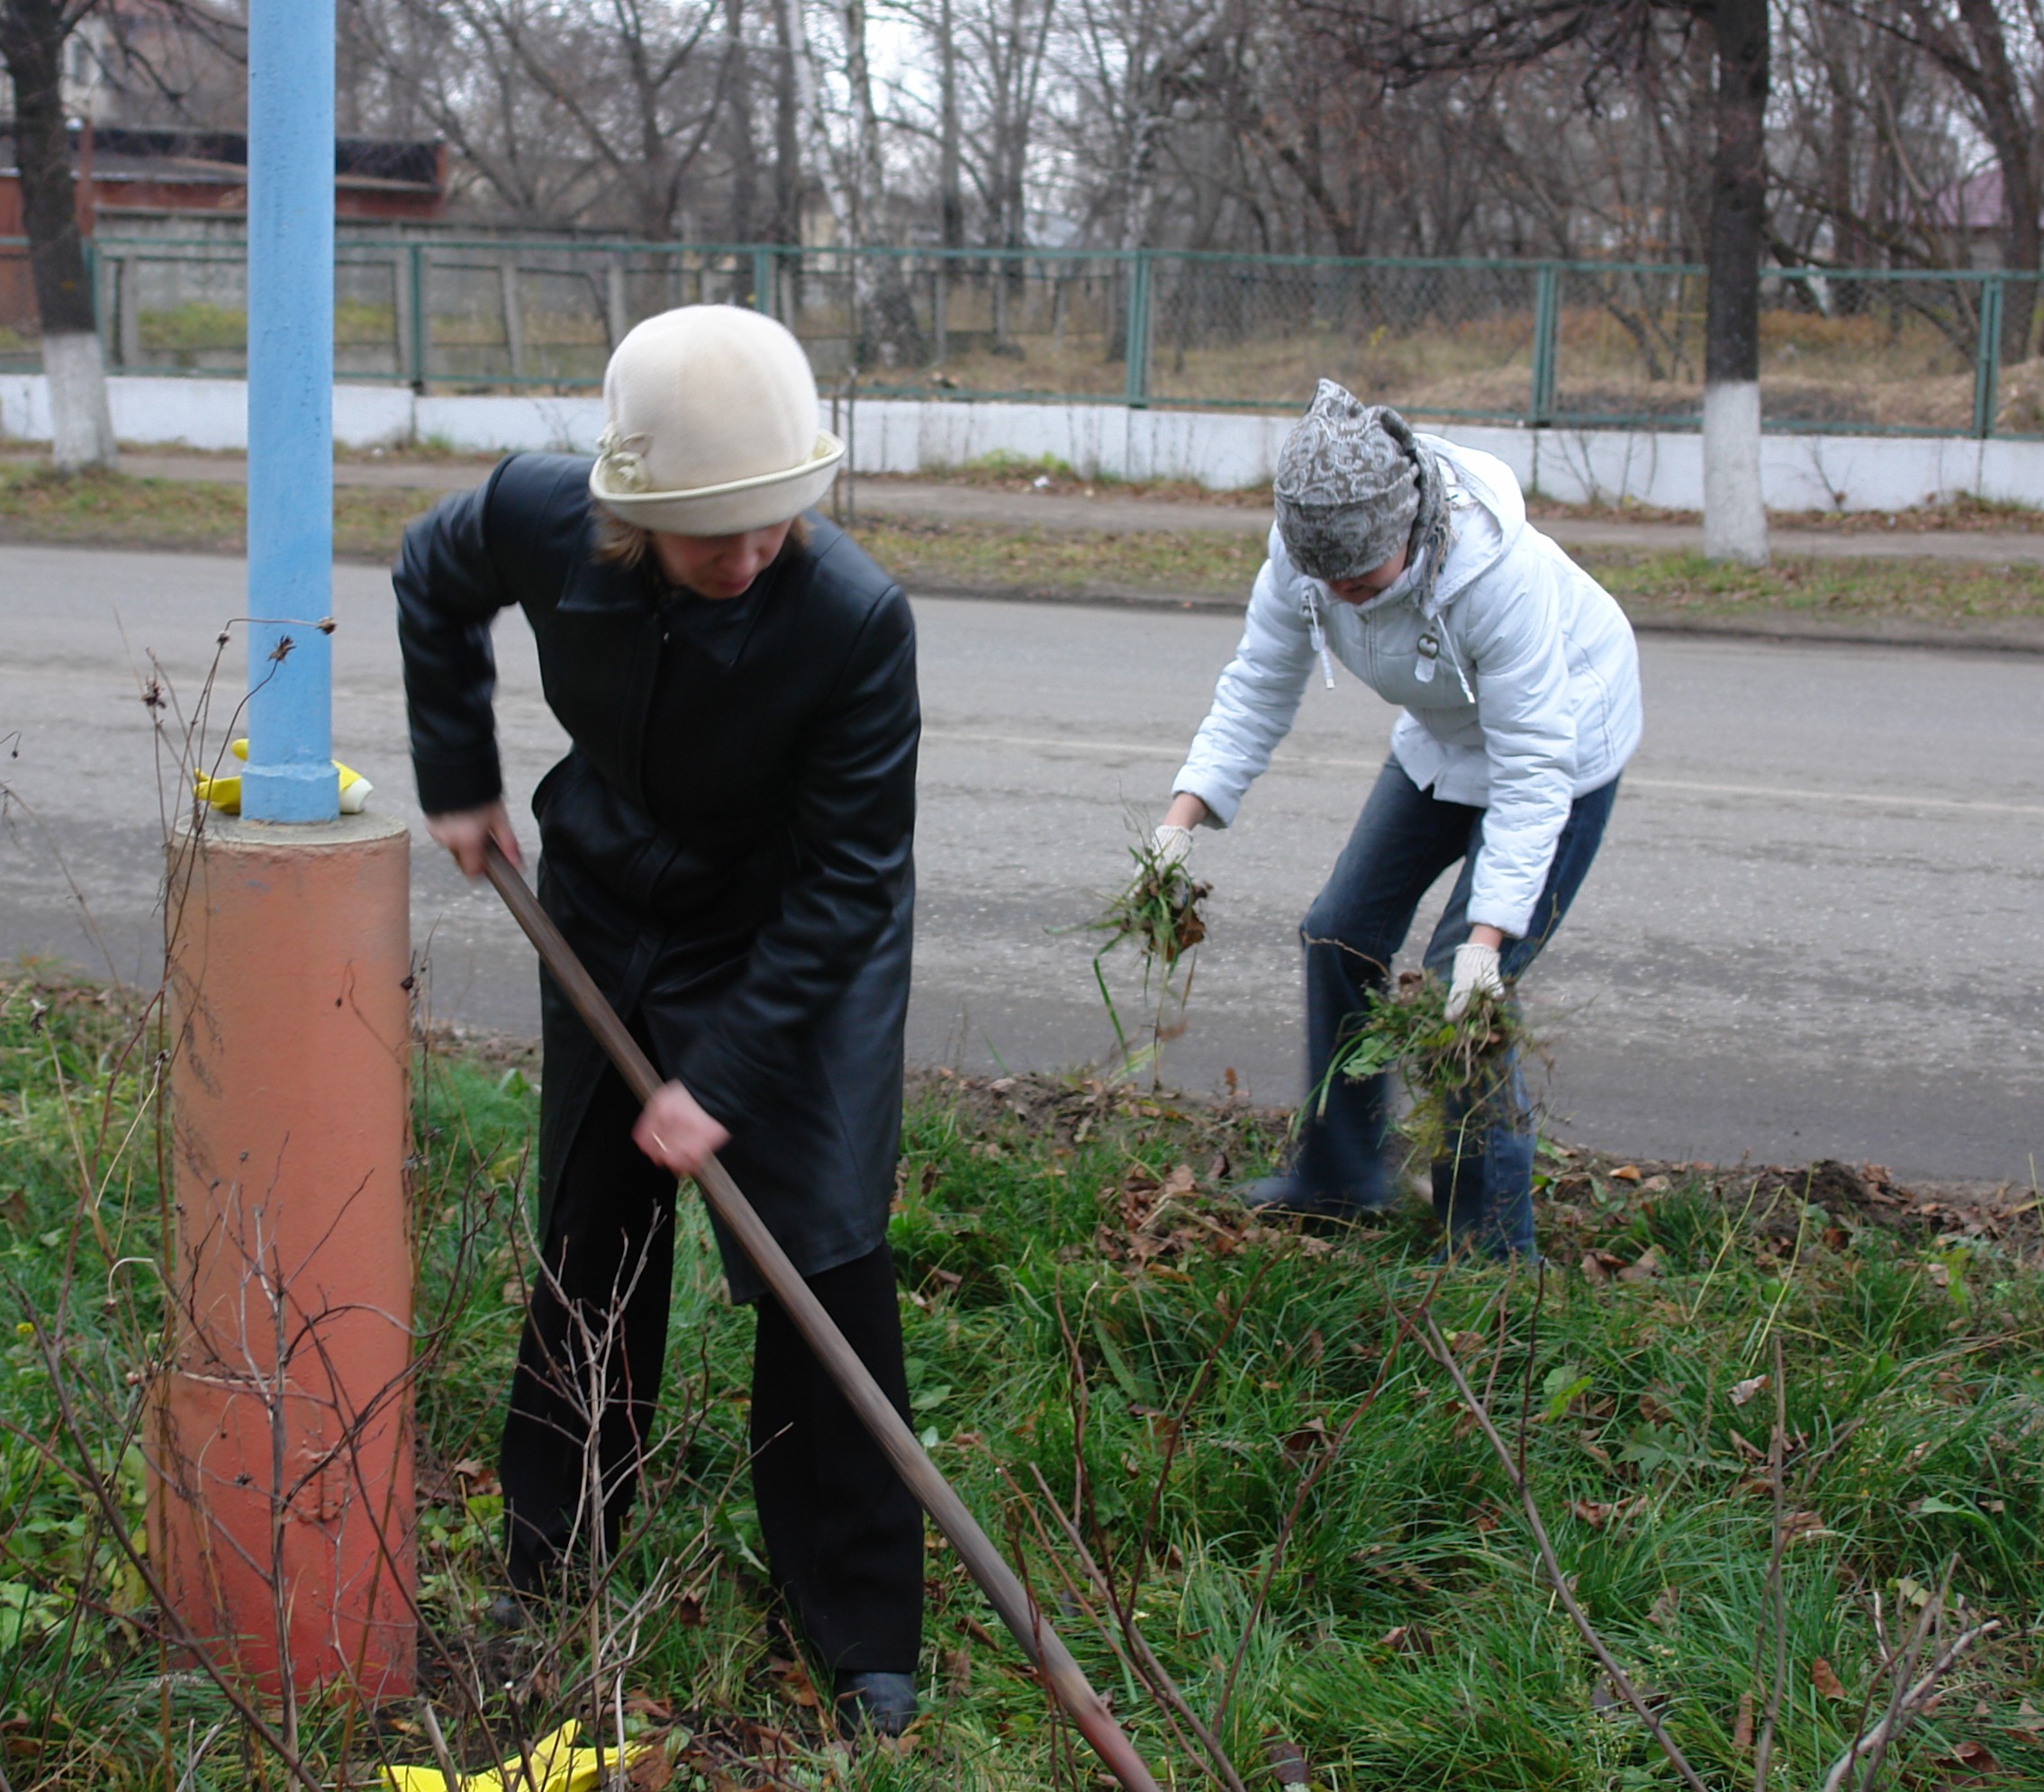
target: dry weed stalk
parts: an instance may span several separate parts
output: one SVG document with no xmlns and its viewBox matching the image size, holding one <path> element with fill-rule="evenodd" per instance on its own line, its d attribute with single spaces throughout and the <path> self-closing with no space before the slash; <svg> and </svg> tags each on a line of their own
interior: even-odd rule
<svg viewBox="0 0 2044 1792">
<path fill-rule="evenodd" d="M 1421 1344 L 1432 1360 L 1448 1372 L 1465 1407 L 1479 1427 L 1515 1491 L 1550 1581 L 1575 1627 L 1616 1688 L 1641 1720 L 1669 1762 L 1692 1792 L 1710 1792 L 1617 1661 L 1580 1606 L 1554 1551 L 1538 1501 L 1512 1447 L 1499 1433 L 1483 1399 L 1475 1392 L 1430 1311 L 1423 1308 L 1416 1317 L 1424 1334 Z"/>
<path fill-rule="evenodd" d="M 1854 1792 L 1871 1792 L 1894 1743 L 1909 1724 L 1930 1702 L 1944 1678 L 1967 1652 L 2002 1626 L 1999 1619 L 1988 1619 L 1967 1627 L 1940 1650 L 1922 1676 L 1911 1680 L 1927 1642 L 1941 1625 L 1949 1605 L 1950 1581 L 1958 1562 L 1956 1556 L 1948 1561 L 1936 1593 L 1924 1601 L 1900 1652 L 1891 1650 L 1876 1597 L 1876 1634 L 1882 1661 L 1869 1684 L 1853 1741 L 1827 1772 L 1822 1792 L 1842 1792 L 1862 1759 L 1867 1764 Z M 1879 1720 L 1869 1728 L 1867 1723 L 1874 1693 L 1885 1678 L 1890 1681 L 1891 1693 Z"/>
</svg>

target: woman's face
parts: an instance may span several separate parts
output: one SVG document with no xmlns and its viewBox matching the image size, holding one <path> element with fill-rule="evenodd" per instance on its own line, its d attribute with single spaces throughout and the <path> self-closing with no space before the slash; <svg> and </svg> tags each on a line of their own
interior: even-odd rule
<svg viewBox="0 0 2044 1792">
<path fill-rule="evenodd" d="M 650 538 L 656 561 L 666 580 L 711 600 L 729 600 L 742 595 L 779 555 L 792 525 L 792 519 L 769 527 L 734 534 L 713 536 L 692 536 L 655 531 Z"/>
<path fill-rule="evenodd" d="M 1401 548 L 1391 559 L 1364 573 L 1342 579 L 1326 582 L 1329 591 L 1342 601 L 1352 603 L 1361 603 L 1388 589 L 1404 572 L 1407 564 L 1408 549 Z"/>
</svg>

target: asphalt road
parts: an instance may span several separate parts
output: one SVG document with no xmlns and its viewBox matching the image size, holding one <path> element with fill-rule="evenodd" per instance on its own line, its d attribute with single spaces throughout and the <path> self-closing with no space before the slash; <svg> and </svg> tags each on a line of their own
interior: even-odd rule
<svg viewBox="0 0 2044 1792">
<path fill-rule="evenodd" d="M 1560 1133 L 1645 1156 L 1791 1162 L 1826 1154 L 1881 1162 L 1903 1176 L 2030 1181 L 2044 1137 L 2044 660 L 2019 656 L 1658 638 L 1644 642 L 1650 723 L 1597 866 L 1565 928 L 1530 980 L 1531 1009 L 1555 1057 L 1546 1095 Z M 1225 615 L 934 600 L 918 602 L 925 701 L 918 959 L 909 1048 L 917 1061 L 1062 1070 L 1101 1055 L 1110 1041 L 1078 926 L 1122 873 L 1134 813 L 1155 813 L 1236 630 Z M 0 829 L 0 962 L 30 953 L 153 981 L 162 816 L 176 799 L 140 689 L 157 663 L 183 716 L 198 705 L 222 620 L 244 610 L 239 561 L 8 547 L 0 549 L 0 774 L 12 792 Z M 1381 760 L 1392 713 L 1354 683 L 1309 692 L 1298 727 L 1229 834 L 1202 836 L 1197 865 L 1216 886 L 1186 1035 L 1165 1049 L 1166 1080 L 1198 1091 L 1234 1078 L 1257 1098 L 1296 1099 L 1299 995 L 1294 929 Z M 530 955 L 489 891 L 467 887 L 415 829 L 413 927 L 439 1011 L 475 1027 L 529 1033 L 537 1013 Z M 380 785 L 374 801 L 412 814 L 387 581 L 371 569 L 336 571 L 336 750 Z M 500 629 L 500 731 L 519 802 L 560 749 L 561 735 L 540 702 L 528 633 L 514 616 Z M 221 681 L 237 695 L 245 675 L 237 647 Z"/>
</svg>

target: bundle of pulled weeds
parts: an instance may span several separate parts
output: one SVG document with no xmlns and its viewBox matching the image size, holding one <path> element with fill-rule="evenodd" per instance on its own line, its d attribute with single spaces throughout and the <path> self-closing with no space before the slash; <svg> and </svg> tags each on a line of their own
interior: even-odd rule
<svg viewBox="0 0 2044 1792">
<path fill-rule="evenodd" d="M 1207 936 L 1201 906 L 1212 887 L 1192 878 L 1181 858 L 1162 852 L 1151 833 L 1142 832 L 1129 848 L 1135 873 L 1109 900 L 1101 915 L 1087 924 L 1085 930 L 1106 937 L 1093 956 L 1094 975 L 1125 1055 L 1128 1044 L 1102 970 L 1102 959 L 1126 943 L 1133 943 L 1143 964 L 1143 987 L 1147 996 L 1154 975 L 1167 987 L 1180 964 Z M 1185 991 L 1180 993 L 1180 1006 L 1189 992 L 1189 968 Z"/>
<path fill-rule="evenodd" d="M 1343 1040 L 1317 1099 L 1322 1109 L 1335 1077 L 1359 1081 L 1385 1072 L 1396 1073 L 1410 1100 L 1397 1127 L 1407 1146 L 1406 1166 L 1414 1170 L 1453 1154 L 1461 1128 L 1481 1125 L 1480 1113 L 1510 1073 L 1515 1058 L 1537 1050 L 1510 1000 L 1479 991 L 1456 1020 L 1447 1018 L 1448 987 L 1431 973 L 1406 972 L 1390 990 L 1373 991 L 1360 1025 Z"/>
</svg>

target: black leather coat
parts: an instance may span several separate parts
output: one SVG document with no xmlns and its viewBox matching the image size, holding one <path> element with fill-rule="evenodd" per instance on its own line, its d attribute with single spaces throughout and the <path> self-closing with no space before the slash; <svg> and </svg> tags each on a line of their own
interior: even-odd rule
<svg viewBox="0 0 2044 1792">
<path fill-rule="evenodd" d="M 534 629 L 546 698 L 574 744 L 536 791 L 542 902 L 665 1074 L 678 1077 L 733 1136 L 723 1159 L 805 1275 L 864 1256 L 884 1238 L 900 1131 L 903 1027 L 909 990 L 915 772 L 919 728 L 912 622 L 905 595 L 840 531 L 817 520 L 728 611 L 672 591 L 649 560 L 630 570 L 595 562 L 586 458 L 519 454 L 502 462 L 478 491 L 446 501 L 408 529 L 394 575 L 417 784 L 428 814 L 478 807 L 502 793 L 493 716 L 492 619 L 515 603 Z M 543 973 L 544 1072 L 539 1163 L 542 1235 L 565 1154 L 603 1069 L 600 1047 Z M 735 1298 L 755 1298 L 757 1275 L 720 1239 Z"/>
</svg>

